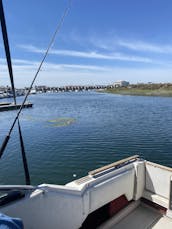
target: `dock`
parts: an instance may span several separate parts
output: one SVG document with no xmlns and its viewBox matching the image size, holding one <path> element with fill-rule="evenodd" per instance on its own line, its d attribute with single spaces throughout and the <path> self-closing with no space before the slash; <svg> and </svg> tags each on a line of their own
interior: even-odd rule
<svg viewBox="0 0 172 229">
<path fill-rule="evenodd" d="M 7 103 L 0 103 L 0 112 L 5 111 L 15 110 L 20 109 L 21 105 L 22 104 Z M 24 104 L 23 108 L 30 108 L 34 105 L 32 103 L 28 102 Z"/>
</svg>

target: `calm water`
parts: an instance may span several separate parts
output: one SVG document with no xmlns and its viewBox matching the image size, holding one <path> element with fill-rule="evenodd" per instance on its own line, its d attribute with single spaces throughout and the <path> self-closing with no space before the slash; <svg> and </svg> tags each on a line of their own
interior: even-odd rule
<svg viewBox="0 0 172 229">
<path fill-rule="evenodd" d="M 168 166 L 172 166 L 172 98 L 132 96 L 121 96 L 117 95 L 92 92 L 82 92 L 80 93 L 70 93 L 48 94 L 35 95 L 31 96 L 29 100 L 34 103 L 34 107 L 23 111 L 21 118 L 21 122 L 32 182 L 34 184 L 45 183 L 54 183 L 63 184 L 74 179 L 73 174 L 78 178 L 81 176 L 86 175 L 88 171 L 119 159 L 135 154 L 139 154 L 145 158 Z M 0 184 L 24 184 L 23 169 L 19 144 L 18 133 L 15 129 L 3 157 L 0 161 Z M 1 143 L 14 117 L 16 111 L 0 112 L 0 141 Z"/>
</svg>

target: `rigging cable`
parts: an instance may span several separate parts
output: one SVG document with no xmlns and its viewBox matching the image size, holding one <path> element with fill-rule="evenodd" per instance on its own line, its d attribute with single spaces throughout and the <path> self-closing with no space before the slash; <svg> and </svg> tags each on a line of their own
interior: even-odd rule
<svg viewBox="0 0 172 229">
<path fill-rule="evenodd" d="M 15 91 L 14 82 L 13 72 L 11 58 L 10 49 L 9 45 L 8 36 L 6 25 L 5 17 L 4 12 L 2 0 L 0 0 L 0 17 L 2 32 L 3 39 L 5 51 L 8 68 L 11 84 L 11 86 L 13 94 L 14 103 L 16 106 L 16 95 Z M 20 143 L 21 150 L 23 163 L 25 176 L 25 180 L 27 185 L 30 185 L 30 177 L 29 172 L 26 155 L 22 133 L 19 118 L 18 119 L 18 127 Z"/>
<path fill-rule="evenodd" d="M 19 117 L 25 103 L 27 98 L 29 95 L 35 81 L 38 75 L 45 60 L 49 52 L 49 51 L 53 44 L 57 35 L 59 32 L 63 24 L 64 20 L 68 13 L 71 7 L 71 4 L 72 0 L 69 0 L 64 12 L 58 24 L 57 25 L 56 29 L 53 35 L 45 52 L 38 68 L 33 79 L 27 92 L 22 103 L 18 112 L 12 124 L 10 129 L 3 142 L 0 149 L 0 158 L 1 158 L 6 147 L 10 138 L 10 136 L 15 125 Z M 1 0 L 0 0 L 1 3 L 3 1 Z"/>
</svg>

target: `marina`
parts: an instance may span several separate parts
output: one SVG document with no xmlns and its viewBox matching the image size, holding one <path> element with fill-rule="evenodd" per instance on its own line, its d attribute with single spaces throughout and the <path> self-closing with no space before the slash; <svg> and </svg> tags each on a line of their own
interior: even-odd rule
<svg viewBox="0 0 172 229">
<path fill-rule="evenodd" d="M 113 88 L 116 86 L 112 84 L 110 85 L 85 85 L 61 86 L 57 87 L 41 86 L 35 86 L 35 87 L 31 89 L 30 94 L 31 95 L 45 93 L 52 93 L 69 92 L 87 91 L 94 90 L 100 90 Z M 13 96 L 12 90 L 11 87 L 7 86 L 8 87 L 2 87 L 1 85 L 0 90 L 0 99 L 8 98 L 12 98 Z M 26 95 L 29 89 L 28 87 L 21 89 L 15 89 L 15 92 L 17 97 Z"/>
<path fill-rule="evenodd" d="M 95 42 L 90 36 L 88 44 L 93 45 L 100 51 L 79 50 L 72 50 L 62 45 L 60 49 L 54 49 L 55 40 L 72 8 L 71 0 L 68 1 L 49 41 L 45 49 L 38 48 L 33 45 L 11 43 L 17 52 L 18 48 L 43 55 L 39 61 L 16 59 L 12 61 L 2 0 L 0 0 L 0 19 L 6 62 L 1 57 L 0 64 L 6 63 L 11 86 L 0 87 L 0 97 L 3 101 L 0 105 L 0 134 L 0 157 L 1 161 L 0 186 L 0 228 L 19 229 L 54 229 L 58 228 L 64 229 L 151 229 L 172 228 L 172 137 L 172 105 L 170 97 L 156 97 L 160 95 L 171 96 L 172 83 L 160 84 L 144 83 L 131 86 L 128 80 L 118 80 L 114 84 L 87 86 L 71 86 L 59 87 L 35 86 L 35 82 L 40 71 L 44 72 L 43 63 L 47 68 L 50 75 L 55 71 L 64 72 L 66 68 L 69 73 L 62 74 L 61 81 L 65 77 L 74 77 L 77 71 L 87 78 L 92 71 L 91 77 L 96 79 L 98 71 L 103 73 L 107 72 L 114 73 L 114 67 L 108 68 L 104 61 L 125 61 L 135 63 L 139 62 L 146 66 L 155 63 L 159 66 L 161 62 L 154 62 L 149 58 L 122 53 L 124 49 L 139 51 L 151 50 L 155 52 L 164 53 L 157 46 L 135 41 L 134 45 L 120 39 L 116 43 L 106 42 L 100 39 Z M 15 89 L 13 70 L 24 69 L 23 79 L 27 80 L 28 69 L 33 69 L 33 62 L 35 72 L 29 85 L 23 89 Z M 78 58 L 78 62 L 70 61 L 59 65 L 52 63 L 44 63 L 49 54 Z M 97 63 L 82 62 L 80 58 L 97 59 Z M 81 46 L 76 34 L 73 38 L 78 46 Z M 103 59 L 103 65 L 98 65 L 98 61 Z M 119 74 L 121 69 L 116 65 L 116 69 Z M 39 44 L 44 43 L 40 36 Z M 34 109 L 25 109 L 34 105 Z M 111 52 L 107 53 L 109 45 Z M 111 45 L 115 47 L 113 53 Z M 90 4 L 87 10 L 91 11 Z M 111 11 L 114 19 L 114 10 Z M 147 97 L 141 95 L 152 95 Z M 102 10 L 105 15 L 106 10 Z M 27 102 L 29 98 L 32 102 Z"/>
</svg>

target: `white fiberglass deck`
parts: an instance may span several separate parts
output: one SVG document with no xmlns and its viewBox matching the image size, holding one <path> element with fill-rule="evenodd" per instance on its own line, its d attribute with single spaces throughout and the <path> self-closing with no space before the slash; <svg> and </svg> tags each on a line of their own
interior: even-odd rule
<svg viewBox="0 0 172 229">
<path fill-rule="evenodd" d="M 144 229 L 148 228 L 157 229 L 172 229 L 172 168 L 170 168 L 141 159 L 136 156 L 134 156 L 111 164 L 90 172 L 87 176 L 64 185 L 58 185 L 44 184 L 37 186 L 1 186 L 0 190 L 9 191 L 9 196 L 1 201 L 3 203 L 0 207 L 0 211 L 8 216 L 21 218 L 26 229 L 36 229 L 38 228 L 45 229 L 49 228 L 54 229 L 60 228 L 61 229 L 95 228 L 106 229 Z M 11 200 L 11 192 L 15 194 L 14 200 Z M 20 198 L 16 199 L 16 190 Z M 161 209 L 165 215 L 162 215 L 158 209 Z M 156 207 L 157 208 L 150 207 L 149 204 Z"/>
<path fill-rule="evenodd" d="M 116 216 L 113 218 L 112 218 L 102 226 L 101 225 L 100 229 L 163 229 L 171 229 L 172 227 L 172 219 L 171 219 L 166 216 L 164 216 L 155 209 L 146 205 L 147 204 L 141 203 L 132 211 L 125 217 L 121 219 L 117 224 L 116 221 Z"/>
</svg>

